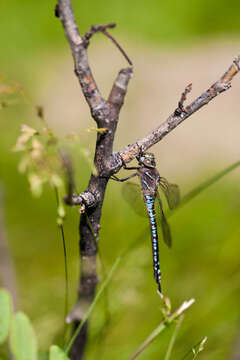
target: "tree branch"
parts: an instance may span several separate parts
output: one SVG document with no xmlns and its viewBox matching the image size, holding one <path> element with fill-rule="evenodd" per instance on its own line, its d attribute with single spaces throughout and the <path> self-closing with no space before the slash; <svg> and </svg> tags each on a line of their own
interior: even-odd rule
<svg viewBox="0 0 240 360">
<path fill-rule="evenodd" d="M 183 109 L 183 101 L 185 100 L 187 92 L 190 90 L 190 86 L 187 87 L 181 97 L 178 108 L 159 126 L 145 137 L 137 141 L 136 143 L 129 145 L 124 149 L 114 154 L 114 158 L 112 166 L 113 170 L 114 169 L 113 173 L 118 172 L 120 168 L 124 163 L 128 163 L 138 155 L 140 150 L 145 151 L 155 144 L 161 140 L 185 120 L 205 105 L 206 105 L 217 96 L 231 87 L 231 82 L 233 78 L 240 70 L 240 55 L 234 59 L 234 60 L 229 69 L 225 72 L 221 78 L 208 89 L 204 92 L 189 105 Z M 120 165 L 121 161 L 122 159 L 122 165 Z M 117 163 L 118 165 L 114 170 Z"/>
<path fill-rule="evenodd" d="M 105 106 L 105 102 L 97 86 L 93 76 L 88 62 L 87 51 L 85 47 L 83 39 L 80 35 L 73 13 L 71 2 L 70 0 L 59 0 L 57 7 L 57 14 L 61 21 L 68 41 L 71 48 L 73 59 L 74 59 L 75 73 L 79 81 L 84 95 L 87 102 L 89 106 L 94 119 L 98 123 L 98 117 L 100 110 Z"/>
<path fill-rule="evenodd" d="M 114 83 L 110 94 L 108 100 L 105 100 L 100 93 L 93 77 L 88 63 L 87 48 L 91 36 L 97 31 L 101 31 L 110 38 L 124 55 L 126 57 L 125 53 L 116 41 L 106 32 L 106 28 L 110 25 L 102 25 L 91 28 L 84 38 L 80 36 L 74 17 L 70 0 L 59 0 L 55 12 L 56 16 L 60 18 L 68 41 L 71 48 L 75 66 L 75 72 L 79 80 L 83 93 L 90 108 L 91 113 L 99 128 L 104 128 L 108 130 L 104 132 L 97 132 L 97 136 L 94 163 L 96 174 L 92 174 L 89 181 L 87 189 L 79 195 L 70 196 L 73 181 L 69 180 L 68 194 L 64 201 L 71 205 L 81 205 L 81 214 L 79 230 L 80 237 L 80 241 L 79 245 L 80 249 L 81 271 L 80 279 L 78 289 L 78 296 L 77 303 L 74 309 L 78 309 L 78 311 L 73 310 L 68 317 L 67 321 L 73 321 L 76 327 L 83 317 L 91 303 L 94 297 L 95 290 L 98 280 L 96 268 L 96 261 L 98 237 L 100 226 L 101 211 L 107 184 L 110 177 L 109 169 L 109 165 L 112 161 L 113 143 L 118 121 L 120 111 L 126 94 L 129 81 L 132 76 L 132 68 L 123 69 L 119 73 Z M 78 335 L 74 342 L 70 352 L 72 360 L 82 360 L 87 339 L 87 332 L 88 326 L 87 322 Z M 64 156 L 63 160 L 66 170 L 67 176 L 71 177 L 71 170 Z"/>
</svg>

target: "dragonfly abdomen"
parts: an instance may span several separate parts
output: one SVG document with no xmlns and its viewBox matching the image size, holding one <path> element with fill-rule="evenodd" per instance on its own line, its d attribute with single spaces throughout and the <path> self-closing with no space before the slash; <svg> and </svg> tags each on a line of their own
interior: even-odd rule
<svg viewBox="0 0 240 360">
<path fill-rule="evenodd" d="M 157 230 L 156 215 L 154 206 L 155 200 L 150 194 L 148 194 L 144 196 L 144 200 L 146 204 L 149 217 L 151 232 L 152 247 L 153 261 L 154 277 L 158 285 L 158 289 L 161 293 L 161 275 L 159 259 L 158 235 Z"/>
</svg>

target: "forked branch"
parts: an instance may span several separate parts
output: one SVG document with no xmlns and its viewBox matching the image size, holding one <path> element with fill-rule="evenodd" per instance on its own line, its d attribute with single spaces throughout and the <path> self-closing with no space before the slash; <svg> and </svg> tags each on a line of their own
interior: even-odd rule
<svg viewBox="0 0 240 360">
<path fill-rule="evenodd" d="M 185 107 L 184 102 L 186 101 L 187 95 L 192 89 L 192 84 L 189 84 L 181 95 L 178 106 L 170 116 L 154 130 L 153 130 L 145 137 L 128 146 L 124 149 L 117 152 L 112 155 L 112 158 L 108 165 L 109 167 L 109 171 L 112 175 L 116 173 L 126 164 L 138 156 L 141 151 L 145 151 L 160 141 L 185 120 L 205 105 L 206 105 L 217 96 L 223 92 L 231 88 L 231 83 L 233 78 L 240 70 L 240 56 L 237 56 L 229 68 L 221 78 L 192 102 L 192 103 Z M 118 79 L 117 79 L 113 88 L 111 95 L 109 99 L 114 97 L 114 88 L 118 97 Z M 79 204 L 76 195 L 73 200 L 74 205 Z M 89 206 L 93 206 L 92 200 Z M 126 92 L 126 84 L 124 89 Z M 120 86 L 123 86 L 123 81 Z"/>
<path fill-rule="evenodd" d="M 106 128 L 105 132 L 97 132 L 97 136 L 94 160 L 94 165 L 97 174 L 92 174 L 89 181 L 87 189 L 81 195 L 66 196 L 66 202 L 71 205 L 76 204 L 81 205 L 81 214 L 79 230 L 80 238 L 80 260 L 81 272 L 78 289 L 78 297 L 76 305 L 71 313 L 68 317 L 68 321 L 73 321 L 76 327 L 84 316 L 94 297 L 96 287 L 98 280 L 96 268 L 97 245 L 100 226 L 101 212 L 107 184 L 110 177 L 109 172 L 109 164 L 112 158 L 113 144 L 115 133 L 117 126 L 119 115 L 127 90 L 129 81 L 132 76 L 132 68 L 121 69 L 114 83 L 108 99 L 104 99 L 99 90 L 95 81 L 88 62 L 87 51 L 87 46 L 92 35 L 97 31 L 101 31 L 110 38 L 122 53 L 124 52 L 116 40 L 106 32 L 106 28 L 113 27 L 103 25 L 93 28 L 82 38 L 80 34 L 74 18 L 73 12 L 70 0 L 58 0 L 57 7 L 55 13 L 61 20 L 67 39 L 70 45 L 74 61 L 75 71 L 81 85 L 82 91 L 89 106 L 93 119 L 96 121 L 98 128 Z M 82 359 L 87 339 L 87 334 L 88 324 L 86 323 L 76 338 L 71 349 L 71 359 L 76 360 Z M 73 187 L 69 186 L 69 190 Z"/>
<path fill-rule="evenodd" d="M 114 27 L 114 24 L 94 26 L 84 36 L 80 35 L 74 16 L 70 0 L 58 0 L 55 15 L 60 18 L 73 56 L 75 71 L 80 83 L 82 91 L 89 106 L 93 118 L 99 127 L 107 130 L 103 132 L 97 132 L 96 146 L 94 160 L 94 166 L 97 172 L 91 175 L 87 189 L 79 195 L 67 196 L 66 203 L 73 205 L 81 205 L 82 212 L 79 226 L 81 271 L 78 292 L 78 298 L 76 306 L 68 318 L 77 326 L 86 313 L 94 297 L 96 287 L 98 280 L 96 266 L 97 245 L 100 228 L 101 213 L 106 189 L 110 177 L 115 174 L 127 163 L 139 155 L 140 151 L 145 151 L 158 142 L 186 119 L 221 93 L 230 88 L 232 79 L 240 71 L 240 57 L 236 58 L 222 77 L 188 106 L 183 106 L 187 95 L 191 89 L 191 84 L 183 92 L 177 107 L 167 120 L 162 123 L 145 137 L 117 152 L 113 153 L 113 144 L 117 127 L 120 111 L 123 105 L 133 70 L 129 67 L 120 71 L 114 83 L 108 99 L 104 99 L 97 86 L 88 62 L 87 50 L 91 37 L 99 30 L 111 39 L 131 65 L 132 64 L 127 55 L 113 37 L 105 29 Z M 86 322 L 72 345 L 71 354 L 71 360 L 79 360 L 83 358 L 84 350 L 86 344 L 88 324 Z M 73 186 L 69 186 L 70 193 Z"/>
</svg>

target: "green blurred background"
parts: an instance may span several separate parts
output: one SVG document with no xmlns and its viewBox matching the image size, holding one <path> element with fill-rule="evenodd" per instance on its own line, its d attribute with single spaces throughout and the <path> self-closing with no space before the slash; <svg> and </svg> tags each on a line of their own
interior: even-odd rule
<svg viewBox="0 0 240 360">
<path fill-rule="evenodd" d="M 134 141 L 166 118 L 175 108 L 181 91 L 190 82 L 194 80 L 196 96 L 218 78 L 229 66 L 234 56 L 239 53 L 240 1 L 155 1 L 99 1 L 83 2 L 75 0 L 73 5 L 82 34 L 93 24 L 115 22 L 119 25 L 113 32 L 136 65 L 135 76 L 132 81 L 120 121 L 116 149 Z M 236 359 L 240 338 L 240 272 L 240 228 L 239 224 L 240 202 L 239 171 L 235 170 L 234 174 L 227 176 L 177 212 L 170 220 L 175 244 L 171 251 L 160 245 L 163 280 L 163 287 L 175 306 L 192 297 L 197 301 L 186 315 L 175 346 L 173 359 L 182 359 L 185 353 L 204 336 L 209 336 L 206 348 L 200 356 L 204 359 Z M 1 109 L 0 154 L 0 178 L 4 195 L 3 207 L 6 239 L 16 268 L 19 300 L 17 305 L 31 317 L 38 335 L 41 351 L 46 350 L 62 327 L 64 295 L 64 278 L 63 255 L 60 234 L 56 226 L 56 205 L 53 191 L 46 188 L 42 197 L 38 199 L 32 197 L 26 177 L 18 173 L 19 155 L 11 151 L 23 122 L 34 127 L 37 123 L 36 115 L 26 99 L 20 99 L 17 104 Z M 55 1 L 2 0 L 0 7 L 0 30 L 1 38 L 0 67 L 1 81 L 21 84 L 33 104 L 43 104 L 49 125 L 61 136 L 73 131 L 81 135 L 81 146 L 94 150 L 95 134 L 84 131 L 90 126 L 94 126 L 74 77 L 70 52 L 58 19 L 53 16 Z M 160 304 L 152 278 L 151 255 L 146 220 L 139 218 L 121 197 L 121 184 L 110 183 L 103 208 L 100 248 L 105 265 L 109 270 L 116 257 L 139 238 L 137 245 L 124 259 L 109 288 L 109 307 L 112 319 L 104 338 L 97 342 L 104 318 L 102 302 L 97 308 L 92 318 L 87 359 L 93 359 L 97 357 L 125 359 L 161 320 Z M 194 117 L 200 121 L 190 120 L 153 149 L 164 176 L 179 184 L 184 193 L 225 167 L 239 159 L 239 98 L 240 82 L 238 77 L 230 91 Z M 103 92 L 107 93 L 117 72 L 125 64 L 121 56 L 107 40 L 98 34 L 91 44 L 90 59 Z M 65 226 L 69 260 L 71 306 L 75 302 L 78 274 L 78 214 L 76 209 L 69 209 Z M 172 330 L 170 329 L 142 354 L 142 359 L 163 359 Z M 74 156 L 79 190 L 84 190 L 90 174 L 90 167 L 84 159 L 78 153 Z"/>
</svg>

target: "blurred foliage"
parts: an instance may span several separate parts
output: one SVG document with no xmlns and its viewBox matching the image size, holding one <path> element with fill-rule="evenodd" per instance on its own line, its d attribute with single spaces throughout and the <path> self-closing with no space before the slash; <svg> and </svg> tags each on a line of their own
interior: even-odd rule
<svg viewBox="0 0 240 360">
<path fill-rule="evenodd" d="M 124 0 L 118 1 L 110 0 L 96 1 L 98 0 L 87 1 L 73 0 L 73 6 L 82 34 L 93 24 L 116 22 L 118 27 L 113 33 L 126 35 L 136 42 L 148 41 L 168 44 L 172 43 L 180 45 L 185 42 L 196 40 L 203 36 L 216 35 L 239 34 L 240 10 L 240 3 L 236 0 L 228 2 L 224 0 L 201 1 L 195 0 L 179 0 L 165 1 L 150 0 L 146 2 L 134 0 Z M 5 14 L 1 18 L 0 28 L 1 38 L 1 48 L 5 50 L 1 52 L 0 57 L 6 61 L 13 61 L 25 60 L 28 56 L 37 52 L 48 51 L 57 46 L 68 46 L 63 40 L 63 35 L 61 25 L 54 15 L 55 0 L 47 1 L 47 0 L 36 2 L 32 0 L 12 1 L 2 0 L 0 7 L 1 14 Z"/>
<path fill-rule="evenodd" d="M 0 341 L 1 348 L 0 349 L 0 354 L 1 360 L 6 360 L 11 359 L 13 354 L 15 360 L 39 360 L 37 338 L 34 329 L 28 317 L 22 312 L 14 312 L 12 308 L 12 301 L 11 296 L 8 291 L 0 288 Z M 55 345 L 51 345 L 49 353 L 49 358 L 47 352 L 45 358 L 51 360 L 69 360 L 69 359 L 62 349 Z M 6 345 L 7 340 L 9 344 L 9 350 Z"/>
<path fill-rule="evenodd" d="M 211 187 L 173 215 L 170 220 L 174 243 L 170 251 L 160 243 L 160 249 L 164 291 L 172 299 L 174 308 L 186 299 L 194 297 L 196 301 L 184 321 L 178 335 L 172 355 L 174 359 L 182 359 L 204 336 L 208 336 L 207 348 L 200 355 L 201 359 L 221 360 L 230 359 L 240 336 L 239 316 L 240 284 L 239 265 L 240 239 L 239 216 L 240 209 L 239 184 L 235 177 L 230 176 Z M 0 92 L 4 91 L 0 112 L 0 177 L 3 187 L 6 234 L 16 267 L 20 290 L 19 306 L 32 317 L 41 350 L 46 349 L 62 331 L 62 319 L 64 311 L 64 261 L 60 233 L 56 223 L 56 201 L 54 191 L 49 188 L 44 189 L 42 197 L 38 199 L 31 197 L 27 179 L 17 171 L 21 154 L 10 152 L 19 134 L 20 124 L 26 123 L 35 129 L 40 125 L 31 99 L 21 91 L 22 87 L 14 83 L 3 89 L 10 82 L 1 76 Z M 110 269 L 118 254 L 127 253 L 109 287 L 110 323 L 105 327 L 104 302 L 100 301 L 92 316 L 87 359 L 113 359 L 118 354 L 118 360 L 126 359 L 159 323 L 161 318 L 161 308 L 152 275 L 152 264 L 149 231 L 147 221 L 137 216 L 122 199 L 121 186 L 110 182 L 103 209 L 102 228 L 100 236 L 100 248 L 106 268 Z M 157 45 L 178 46 L 198 40 L 202 41 L 212 36 L 239 35 L 240 5 L 239 1 L 166 1 L 150 0 L 146 2 L 109 0 L 85 2 L 74 0 L 73 4 L 82 34 L 92 24 L 117 22 L 118 26 L 113 32 L 116 36 L 125 35 L 135 43 L 151 42 Z M 42 75 L 39 71 L 39 63 L 59 50 L 69 51 L 59 20 L 54 17 L 55 1 L 11 0 L 2 0 L 0 6 L 2 16 L 0 24 L 1 44 L 0 60 L 1 66 L 0 73 L 24 84 L 34 99 L 34 91 Z M 71 306 L 75 300 L 79 266 L 78 259 L 78 225 L 79 215 L 76 208 L 68 208 L 65 227 L 69 263 Z M 92 169 L 89 165 L 90 154 L 84 155 L 84 143 L 81 151 L 72 148 L 77 188 L 79 192 L 85 189 Z M 141 359 L 155 359 L 164 357 L 172 334 L 170 329 L 146 350 Z M 198 173 L 202 180 L 207 179 L 210 173 Z M 190 188 L 194 186 L 191 179 L 186 180 Z M 212 164 L 212 176 L 217 165 Z M 42 66 L 41 71 L 47 71 L 47 66 Z"/>
</svg>

